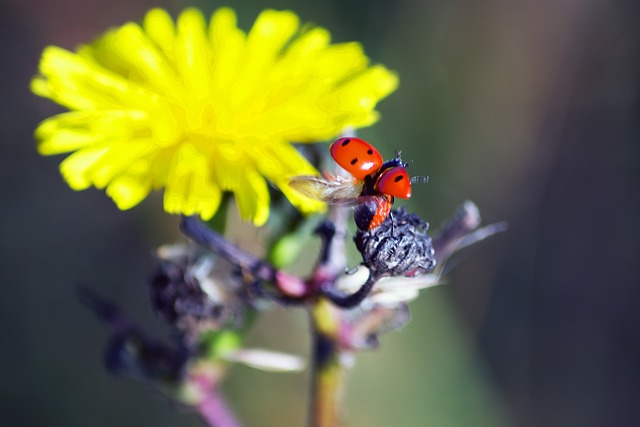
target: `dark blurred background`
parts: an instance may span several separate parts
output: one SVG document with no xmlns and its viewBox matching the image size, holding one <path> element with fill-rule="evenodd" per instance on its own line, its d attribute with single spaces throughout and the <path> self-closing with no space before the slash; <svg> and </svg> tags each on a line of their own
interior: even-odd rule
<svg viewBox="0 0 640 427">
<path fill-rule="evenodd" d="M 0 5 L 0 81 L 3 89 L 0 101 L 1 279 L 0 422 L 1 426 L 199 426 L 198 419 L 140 383 L 107 376 L 99 359 L 109 331 L 75 299 L 75 285 L 83 282 L 124 306 L 143 326 L 166 338 L 167 330 L 149 309 L 145 281 L 153 265 L 151 250 L 155 245 L 179 239 L 176 218 L 159 213 L 162 199 L 155 195 L 130 212 L 120 212 L 101 191 L 71 192 L 56 170 L 61 158 L 40 158 L 31 133 L 39 121 L 61 109 L 30 94 L 28 87 L 44 45 L 56 44 L 70 49 L 127 20 L 139 20 L 150 6 L 163 6 L 174 14 L 189 4 L 208 11 L 223 4 L 235 7 L 246 30 L 262 7 L 291 8 L 303 18 L 331 29 L 336 41 L 361 40 L 370 58 L 400 72 L 401 88 L 381 103 L 382 121 L 359 134 L 381 148 L 385 157 L 402 148 L 404 159 L 412 159 L 411 173 L 430 175 L 430 183 L 415 189 L 411 207 L 436 227 L 466 198 L 477 202 L 486 223 L 507 220 L 510 230 L 471 249 L 447 278 L 447 285 L 428 290 L 413 305 L 413 321 L 404 331 L 384 337 L 379 351 L 360 355 L 348 386 L 346 424 L 351 427 L 640 426 L 640 237 L 636 219 L 640 218 L 640 106 L 640 2 L 609 0 L 555 1 L 546 0 L 320 1 L 230 1 L 225 3 L 135 0 L 1 0 Z M 306 375 L 275 375 L 237 367 L 225 385 L 231 402 L 248 427 L 304 425 Z M 254 344 L 296 352 L 306 352 L 306 320 L 303 313 L 270 313 L 252 334 Z"/>
</svg>

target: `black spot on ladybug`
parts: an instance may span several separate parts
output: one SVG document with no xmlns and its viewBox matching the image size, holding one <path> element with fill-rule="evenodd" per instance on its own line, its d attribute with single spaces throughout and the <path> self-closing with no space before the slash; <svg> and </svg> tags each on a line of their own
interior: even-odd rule
<svg viewBox="0 0 640 427">
<path fill-rule="evenodd" d="M 398 182 L 402 180 L 403 178 L 404 180 L 404 176 L 400 175 L 398 175 L 398 176 L 394 178 L 394 182 Z"/>
<path fill-rule="evenodd" d="M 342 148 L 343 147 L 349 144 L 351 140 L 349 139 L 345 139 L 341 144 Z"/>
<path fill-rule="evenodd" d="M 356 159 L 355 157 L 354 159 L 352 159 L 350 163 L 351 165 L 355 165 L 358 161 L 357 157 Z"/>
<path fill-rule="evenodd" d="M 373 151 L 374 150 L 371 149 L 367 150 L 367 154 L 370 155 L 374 154 L 373 153 Z"/>
</svg>

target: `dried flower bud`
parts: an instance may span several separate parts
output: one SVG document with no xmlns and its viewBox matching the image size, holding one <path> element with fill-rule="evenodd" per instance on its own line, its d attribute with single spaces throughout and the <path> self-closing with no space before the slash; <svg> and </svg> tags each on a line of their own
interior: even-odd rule
<svg viewBox="0 0 640 427">
<path fill-rule="evenodd" d="M 379 227 L 366 231 L 358 230 L 353 238 L 358 250 L 362 256 L 364 265 L 377 275 L 404 276 L 412 276 L 429 272 L 433 270 L 436 264 L 431 239 L 427 234 L 428 224 L 415 214 L 408 214 L 404 208 L 392 211 L 391 215 Z"/>
<path fill-rule="evenodd" d="M 157 251 L 160 262 L 157 270 L 150 280 L 150 289 L 152 304 L 159 315 L 185 333 L 197 332 L 206 329 L 218 329 L 240 319 L 247 304 L 239 294 L 242 280 L 238 277 L 233 277 L 230 271 L 225 271 L 211 255 L 199 253 L 195 247 L 176 245 L 162 247 Z"/>
</svg>

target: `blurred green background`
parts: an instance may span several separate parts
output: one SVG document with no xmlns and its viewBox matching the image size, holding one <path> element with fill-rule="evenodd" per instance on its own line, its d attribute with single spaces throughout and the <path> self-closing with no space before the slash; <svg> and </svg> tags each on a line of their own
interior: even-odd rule
<svg viewBox="0 0 640 427">
<path fill-rule="evenodd" d="M 387 158 L 400 148 L 412 174 L 429 174 L 431 183 L 415 188 L 410 207 L 436 227 L 465 199 L 477 202 L 486 223 L 507 220 L 511 229 L 471 250 L 448 277 L 447 285 L 427 291 L 413 305 L 413 321 L 404 331 L 383 337 L 381 350 L 360 355 L 347 388 L 346 427 L 638 426 L 640 418 L 640 235 L 637 220 L 640 216 L 640 104 L 640 2 L 629 0 L 551 1 L 547 0 L 319 1 L 261 1 L 197 2 L 133 0 L 3 0 L 0 4 L 2 112 L 0 116 L 1 277 L 0 426 L 199 426 L 198 419 L 138 382 L 107 376 L 99 360 L 108 332 L 75 298 L 74 285 L 84 283 L 122 304 L 144 326 L 165 338 L 168 331 L 149 309 L 145 281 L 153 265 L 151 250 L 155 245 L 179 239 L 176 218 L 158 214 L 162 200 L 156 195 L 130 212 L 120 212 L 101 191 L 72 192 L 56 170 L 60 159 L 39 157 L 31 134 L 38 121 L 61 110 L 29 93 L 28 84 L 44 45 L 56 44 L 70 49 L 125 21 L 140 19 L 148 8 L 162 5 L 174 14 L 189 4 L 208 10 L 227 4 L 237 9 L 241 26 L 248 28 L 261 8 L 291 8 L 305 20 L 327 27 L 338 41 L 360 40 L 371 59 L 398 71 L 402 81 L 399 90 L 381 103 L 382 121 L 359 134 L 381 148 Z M 307 392 L 305 375 L 275 375 L 237 367 L 225 386 L 232 404 L 248 427 L 303 426 Z M 296 352 L 307 352 L 305 314 L 277 311 L 266 316 L 251 335 L 253 343 Z"/>
</svg>

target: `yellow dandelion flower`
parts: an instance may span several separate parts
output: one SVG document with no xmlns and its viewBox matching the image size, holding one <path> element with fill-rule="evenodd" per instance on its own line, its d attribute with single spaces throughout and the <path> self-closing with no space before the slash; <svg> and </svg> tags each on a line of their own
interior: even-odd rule
<svg viewBox="0 0 640 427">
<path fill-rule="evenodd" d="M 315 142 L 330 139 L 348 127 L 357 128 L 370 125 L 377 120 L 376 103 L 397 87 L 397 76 L 380 65 L 371 66 L 358 43 L 330 44 L 330 34 L 322 27 L 301 27 L 298 17 L 290 11 L 263 10 L 247 35 L 237 27 L 235 13 L 224 7 L 213 14 L 208 25 L 199 10 L 187 9 L 174 22 L 165 10 L 154 9 L 147 14 L 142 25 L 129 23 L 109 31 L 92 44 L 81 46 L 75 53 L 53 46 L 44 49 L 39 69 L 40 73 L 32 82 L 32 91 L 72 110 L 45 120 L 36 130 L 39 152 L 44 155 L 73 152 L 59 165 L 63 176 L 73 189 L 104 188 L 120 209 L 128 209 L 136 205 L 154 189 L 164 188 L 164 208 L 168 213 L 197 214 L 207 220 L 217 212 L 223 191 L 234 193 L 242 217 L 264 225 L 269 213 L 268 181 L 279 188 L 296 207 L 304 212 L 321 211 L 322 204 L 289 190 L 287 183 L 291 176 L 317 174 L 313 166 L 292 146 L 290 142 Z"/>
</svg>

